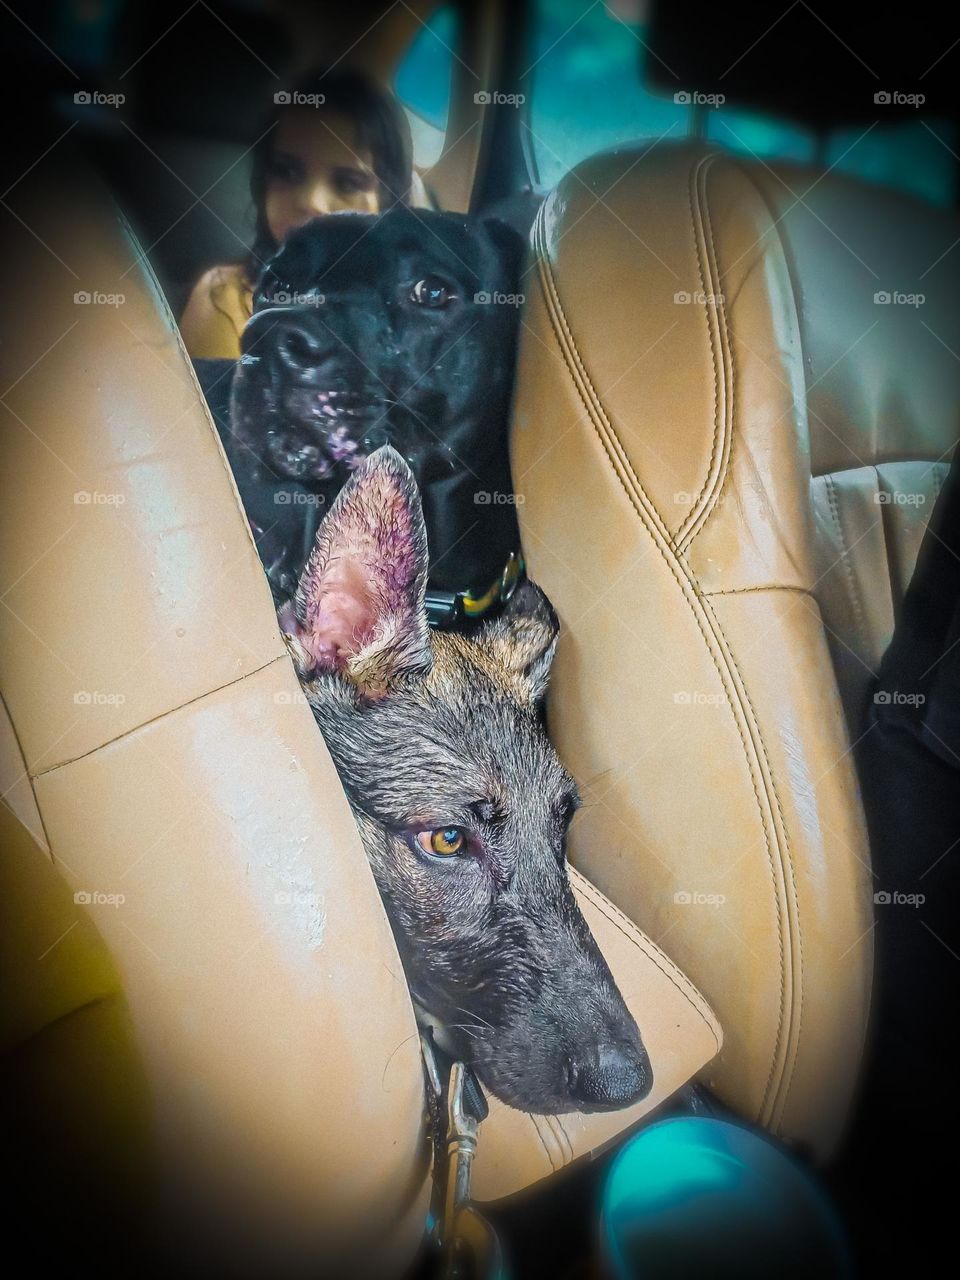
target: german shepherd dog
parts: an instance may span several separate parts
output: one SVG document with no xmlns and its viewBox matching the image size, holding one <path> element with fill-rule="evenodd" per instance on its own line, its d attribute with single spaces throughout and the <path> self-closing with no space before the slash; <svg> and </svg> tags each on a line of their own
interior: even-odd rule
<svg viewBox="0 0 960 1280">
<path fill-rule="evenodd" d="M 397 452 L 384 446 L 362 461 L 327 513 L 293 599 L 279 609 L 280 624 L 310 705 L 342 780 L 393 930 L 414 1000 L 450 1030 L 462 1058 L 497 1097 L 515 1107 L 537 1113 L 609 1110 L 644 1098 L 652 1086 L 651 1066 L 639 1033 L 573 896 L 565 863 L 565 833 L 578 804 L 576 787 L 551 747 L 543 725 L 542 704 L 559 629 L 556 615 L 542 591 L 523 581 L 498 617 L 467 633 L 428 629 L 424 607 L 428 562 L 425 523 L 414 475 Z"/>
</svg>

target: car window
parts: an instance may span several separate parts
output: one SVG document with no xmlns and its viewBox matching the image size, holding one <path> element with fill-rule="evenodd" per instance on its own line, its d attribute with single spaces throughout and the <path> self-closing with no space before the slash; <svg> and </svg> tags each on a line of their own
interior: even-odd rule
<svg viewBox="0 0 960 1280">
<path fill-rule="evenodd" d="M 815 159 L 815 137 L 811 130 L 759 114 L 737 110 L 725 105 L 720 108 L 709 109 L 706 118 L 706 133 L 709 140 L 733 151 L 758 157 L 763 160 L 775 159 L 803 163 L 812 163 Z"/>
<path fill-rule="evenodd" d="M 898 124 L 838 130 L 831 133 L 824 162 L 863 179 L 902 189 L 939 205 L 950 206 L 956 198 L 955 175 L 956 130 L 945 120 L 919 120 Z"/>
<path fill-rule="evenodd" d="M 645 10 L 642 4 L 591 3 L 587 0 L 534 0 L 534 28 L 530 61 L 531 100 L 526 120 L 539 182 L 553 186 L 566 171 L 593 153 L 639 139 L 666 137 L 680 141 L 695 129 L 702 129 L 711 143 L 766 162 L 774 160 L 817 165 L 902 190 L 946 207 L 955 201 L 957 132 L 948 121 L 921 119 L 888 125 L 882 120 L 883 94 L 877 94 L 877 122 L 830 130 L 823 139 L 805 125 L 725 104 L 693 103 L 693 94 L 680 90 L 673 95 L 647 92 L 642 83 L 653 55 L 646 46 L 647 25 L 617 15 Z"/>
<path fill-rule="evenodd" d="M 422 23 L 395 73 L 394 90 L 407 112 L 413 138 L 415 164 L 420 169 L 428 168 L 438 160 L 442 151 L 448 121 L 454 53 L 458 36 L 457 14 L 454 5 L 445 5 L 434 12 L 426 22 Z"/>
<path fill-rule="evenodd" d="M 722 106 L 708 112 L 707 137 L 730 150 L 767 161 L 774 159 L 813 164 L 901 190 L 943 206 L 949 206 L 955 198 L 954 131 L 946 121 L 910 121 L 894 124 L 867 122 L 851 127 L 829 131 L 818 154 L 818 139 L 812 130 L 757 114 Z"/>
<path fill-rule="evenodd" d="M 527 120 L 539 182 L 552 186 L 569 168 L 593 153 L 635 139 L 667 135 L 681 140 L 688 130 L 693 109 L 680 93 L 675 100 L 646 92 L 641 83 L 643 59 L 647 56 L 643 41 L 644 25 L 621 20 L 604 4 L 587 5 L 581 0 L 535 0 L 530 78 L 532 99 Z"/>
</svg>

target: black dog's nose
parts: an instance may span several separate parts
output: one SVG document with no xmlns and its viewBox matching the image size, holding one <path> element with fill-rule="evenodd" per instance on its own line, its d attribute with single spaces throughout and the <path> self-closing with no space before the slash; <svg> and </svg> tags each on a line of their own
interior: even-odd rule
<svg viewBox="0 0 960 1280">
<path fill-rule="evenodd" d="M 648 1056 L 643 1048 L 631 1045 L 601 1044 L 587 1052 L 567 1059 L 568 1088 L 573 1099 L 580 1103 L 599 1108 L 618 1108 L 639 1101 L 649 1093 L 653 1083 L 653 1075 Z"/>
<path fill-rule="evenodd" d="M 278 321 L 271 336 L 272 342 L 283 363 L 294 370 L 302 370 L 320 365 L 329 353 L 329 343 L 316 324 L 311 324 L 309 319 L 292 314 Z"/>
</svg>

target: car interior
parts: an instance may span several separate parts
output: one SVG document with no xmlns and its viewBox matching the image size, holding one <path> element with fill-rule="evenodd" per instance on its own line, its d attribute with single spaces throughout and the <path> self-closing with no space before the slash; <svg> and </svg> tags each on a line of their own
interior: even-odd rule
<svg viewBox="0 0 960 1280">
<path fill-rule="evenodd" d="M 864 718 L 960 434 L 956 20 L 932 6 L 855 16 L 812 5 L 722 7 L 648 0 L 417 0 L 336 6 L 303 0 L 219 0 L 140 5 L 61 0 L 40 12 L 15 4 L 6 16 L 8 60 L 33 90 L 11 102 L 4 228 L 2 595 L 3 1046 L 8 1200 L 30 1256 L 86 1274 L 117 1258 L 152 1276 L 140 1233 L 161 1223 L 163 1275 L 425 1275 L 424 1232 L 432 1191 L 420 1035 L 398 952 L 339 778 L 295 677 L 240 499 L 177 325 L 195 281 L 212 265 L 239 259 L 253 235 L 248 168 L 264 105 L 311 66 L 356 65 L 397 94 L 413 130 L 417 206 L 504 220 L 527 239 L 509 451 L 525 562 L 563 624 L 546 711 L 551 740 L 585 796 L 568 847 L 573 889 L 654 1063 L 653 1091 L 626 1110 L 536 1116 L 489 1097 L 473 1155 L 470 1200 L 498 1236 L 502 1268 L 455 1274 L 579 1277 L 688 1274 L 685 1270 L 604 1270 L 598 1252 L 599 1187 L 630 1138 L 671 1115 L 705 1114 L 742 1123 L 809 1174 L 843 1235 L 849 1275 L 945 1250 L 953 1108 L 945 1055 L 918 1041 L 890 1050 L 877 925 L 902 883 L 878 878 L 880 828 Z M 951 1015 L 957 939 L 916 921 L 897 979 L 940 1024 Z M 955 849 L 930 847 L 926 890 L 949 910 Z"/>
</svg>

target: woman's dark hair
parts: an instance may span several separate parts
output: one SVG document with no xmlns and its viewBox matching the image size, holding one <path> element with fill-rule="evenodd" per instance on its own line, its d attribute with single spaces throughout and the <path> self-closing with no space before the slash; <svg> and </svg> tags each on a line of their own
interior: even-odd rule
<svg viewBox="0 0 960 1280">
<path fill-rule="evenodd" d="M 356 146 L 370 154 L 379 189 L 379 203 L 381 210 L 409 202 L 412 176 L 412 140 L 408 120 L 398 100 L 360 70 L 349 69 L 317 69 L 304 76 L 290 93 L 291 103 L 279 103 L 265 124 L 265 130 L 253 148 L 250 189 L 255 212 L 255 233 L 251 251 L 242 265 L 247 284 L 254 286 L 264 263 L 279 247 L 267 223 L 265 208 L 269 164 L 274 143 L 275 126 L 283 111 L 295 107 L 297 95 L 322 94 L 322 108 L 348 117 L 354 122 Z"/>
</svg>

